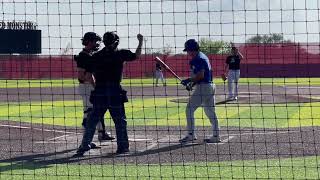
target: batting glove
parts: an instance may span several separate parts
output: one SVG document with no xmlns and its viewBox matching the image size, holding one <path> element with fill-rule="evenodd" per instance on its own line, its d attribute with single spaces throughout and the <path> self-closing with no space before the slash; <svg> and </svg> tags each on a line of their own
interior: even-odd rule
<svg viewBox="0 0 320 180">
<path fill-rule="evenodd" d="M 185 86 L 187 91 L 192 91 L 193 89 L 192 90 L 193 86 L 193 83 L 191 82 L 189 83 Z"/>
<path fill-rule="evenodd" d="M 181 81 L 181 83 L 183 86 L 187 86 L 191 81 L 191 79 L 189 78 L 187 79 L 185 79 Z"/>
</svg>

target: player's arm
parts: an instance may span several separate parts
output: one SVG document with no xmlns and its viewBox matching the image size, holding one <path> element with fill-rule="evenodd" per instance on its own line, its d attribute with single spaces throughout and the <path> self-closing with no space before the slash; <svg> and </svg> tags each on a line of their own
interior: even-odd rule
<svg viewBox="0 0 320 180">
<path fill-rule="evenodd" d="M 86 82 L 88 82 L 93 85 L 94 85 L 94 80 L 93 75 L 89 72 L 85 72 L 85 76 Z"/>
<path fill-rule="evenodd" d="M 139 34 L 138 33 L 137 38 L 139 42 L 138 41 L 138 46 L 135 52 L 137 60 L 140 56 L 142 51 L 143 39 L 143 35 Z"/>
<path fill-rule="evenodd" d="M 85 82 L 86 77 L 85 73 L 86 75 L 86 73 L 85 69 L 79 67 L 77 68 L 78 72 L 78 77 L 79 81 Z"/>
<path fill-rule="evenodd" d="M 243 58 L 243 56 L 241 52 L 237 49 L 237 53 L 241 61 Z"/>
<path fill-rule="evenodd" d="M 137 37 L 139 41 L 138 47 L 137 48 L 135 52 L 136 53 L 134 53 L 129 50 L 127 50 L 123 49 L 118 51 L 120 58 L 123 62 L 128 61 L 133 61 L 139 58 L 141 54 L 141 52 L 143 41 L 143 36 L 140 34 L 138 34 Z"/>
<path fill-rule="evenodd" d="M 75 55 L 74 58 L 75 62 L 76 60 L 77 67 L 78 79 L 80 82 L 84 82 L 85 80 L 85 72 L 83 60 L 83 53 L 81 52 L 80 51 L 79 55 Z"/>
<path fill-rule="evenodd" d="M 94 85 L 94 80 L 92 74 L 92 64 L 87 62 L 92 62 L 92 57 L 90 56 L 85 56 L 83 55 L 79 57 L 78 56 L 77 63 L 78 77 L 79 81 L 85 83 L 89 83 L 93 85 Z"/>
<path fill-rule="evenodd" d="M 229 68 L 228 59 L 228 57 L 224 65 L 224 69 L 223 73 L 226 74 L 227 74 Z"/>
<path fill-rule="evenodd" d="M 86 71 L 85 69 L 78 67 L 78 78 L 81 82 L 85 83 L 83 82 L 88 82 L 93 85 L 94 85 L 94 79 L 91 73 Z"/>
</svg>

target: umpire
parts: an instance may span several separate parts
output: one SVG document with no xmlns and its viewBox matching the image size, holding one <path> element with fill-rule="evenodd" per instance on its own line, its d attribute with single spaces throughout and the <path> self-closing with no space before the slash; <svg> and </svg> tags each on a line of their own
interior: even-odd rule
<svg viewBox="0 0 320 180">
<path fill-rule="evenodd" d="M 103 118 L 108 109 L 114 122 L 116 131 L 117 141 L 117 149 L 116 153 L 119 154 L 129 152 L 129 145 L 127 131 L 127 125 L 124 104 L 127 100 L 126 93 L 122 88 L 120 84 L 122 78 L 123 64 L 127 61 L 132 61 L 139 58 L 141 54 L 141 49 L 143 42 L 143 36 L 139 33 L 137 37 L 139 44 L 134 54 L 129 50 L 118 50 L 119 38 L 115 32 L 106 32 L 103 37 L 104 48 L 92 56 L 93 60 L 92 72 L 94 76 L 96 84 L 94 91 L 92 91 L 90 99 L 93 105 L 93 110 L 89 115 L 89 119 L 83 135 L 82 142 L 75 156 L 82 156 L 85 152 L 90 150 L 90 144 L 92 141 L 96 126 L 100 118 Z"/>
</svg>

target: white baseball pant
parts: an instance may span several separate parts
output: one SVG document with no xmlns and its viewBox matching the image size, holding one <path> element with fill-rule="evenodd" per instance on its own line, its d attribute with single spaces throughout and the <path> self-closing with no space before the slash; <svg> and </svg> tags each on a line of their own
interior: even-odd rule
<svg viewBox="0 0 320 180">
<path fill-rule="evenodd" d="M 84 83 L 80 83 L 79 86 L 79 94 L 82 98 L 83 102 L 83 111 L 84 113 L 83 118 L 87 118 L 88 116 L 88 109 L 90 108 L 92 109 L 93 107 L 92 102 L 91 104 L 90 99 L 91 91 L 94 90 L 94 86 L 93 88 L 92 84 Z M 102 125 L 100 121 L 99 121 L 97 125 L 97 130 L 100 131 L 104 130 Z"/>
<path fill-rule="evenodd" d="M 195 128 L 195 122 L 194 113 L 198 107 L 202 106 L 206 115 L 209 119 L 212 126 L 213 136 L 218 136 L 219 138 L 219 129 L 218 120 L 215 111 L 215 85 L 210 83 L 211 84 L 196 84 L 194 92 L 191 96 L 187 105 L 186 109 L 187 125 L 187 129 L 189 134 L 194 134 Z"/>
<path fill-rule="evenodd" d="M 238 97 L 238 84 L 240 77 L 240 70 L 229 70 L 228 75 L 228 84 L 229 98 Z"/>
</svg>

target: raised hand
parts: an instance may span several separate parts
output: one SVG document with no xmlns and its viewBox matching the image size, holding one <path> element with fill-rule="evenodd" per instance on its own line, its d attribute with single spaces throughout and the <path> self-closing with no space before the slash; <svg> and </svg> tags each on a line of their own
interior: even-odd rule
<svg viewBox="0 0 320 180">
<path fill-rule="evenodd" d="M 144 42 L 143 41 L 143 35 L 139 34 L 137 34 L 137 38 L 140 43 Z"/>
</svg>

